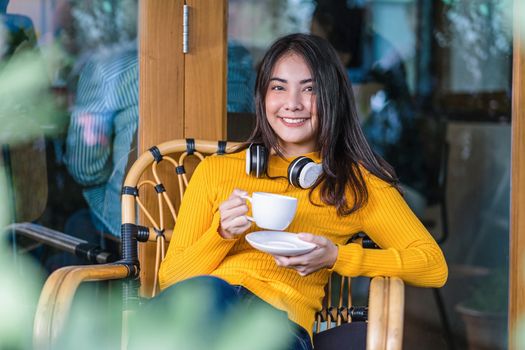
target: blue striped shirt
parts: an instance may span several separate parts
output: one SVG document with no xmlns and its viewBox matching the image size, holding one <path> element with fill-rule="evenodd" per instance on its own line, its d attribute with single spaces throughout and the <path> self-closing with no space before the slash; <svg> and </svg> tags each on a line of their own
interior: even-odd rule
<svg viewBox="0 0 525 350">
<path fill-rule="evenodd" d="M 117 236 L 120 235 L 121 212 L 120 205 L 120 192 L 130 154 L 138 123 L 138 57 L 136 47 L 116 55 L 88 62 L 81 72 L 77 92 L 77 98 L 72 113 L 66 144 L 65 163 L 70 173 L 77 182 L 85 187 L 83 194 L 95 218 L 94 223 L 98 230 Z"/>
</svg>

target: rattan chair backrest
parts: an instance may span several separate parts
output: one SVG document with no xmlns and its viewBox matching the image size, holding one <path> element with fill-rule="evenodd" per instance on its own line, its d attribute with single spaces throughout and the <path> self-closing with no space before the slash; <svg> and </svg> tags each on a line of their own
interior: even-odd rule
<svg viewBox="0 0 525 350">
<path fill-rule="evenodd" d="M 235 150 L 241 144 L 188 139 L 178 139 L 155 146 L 138 158 L 129 171 L 124 183 L 122 201 L 122 224 L 138 224 L 137 209 L 140 214 L 140 221 L 147 224 L 141 228 L 148 245 L 139 248 L 139 253 L 141 288 L 141 295 L 148 297 L 154 297 L 158 291 L 158 281 L 157 276 L 160 264 L 164 257 L 177 217 L 177 211 L 197 161 L 203 160 L 206 156 Z M 328 328 L 352 321 L 352 316 L 358 317 L 360 313 L 352 308 L 351 285 L 351 279 L 346 277 L 334 276 L 327 285 L 323 309 L 317 313 L 317 331 L 321 331 L 321 323 Z M 338 292 L 333 293 L 332 284 L 338 288 Z M 168 164 L 164 169 L 160 169 L 161 163 Z"/>
</svg>

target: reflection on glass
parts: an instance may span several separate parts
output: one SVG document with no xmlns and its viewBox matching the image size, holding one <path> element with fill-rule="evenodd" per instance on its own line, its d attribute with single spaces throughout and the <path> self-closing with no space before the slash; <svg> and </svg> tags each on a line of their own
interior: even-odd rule
<svg viewBox="0 0 525 350">
<path fill-rule="evenodd" d="M 238 42 L 232 40 L 228 42 L 227 86 L 227 112 L 254 112 L 254 97 L 255 71 L 252 57 L 249 51 L 243 45 Z"/>
<path fill-rule="evenodd" d="M 120 190 L 127 165 L 131 159 L 138 120 L 137 0 L 101 0 L 11 1 L 1 0 L 0 5 L 0 77 L 0 124 L 1 163 L 6 165 L 11 190 L 6 204 L 11 202 L 11 221 L 30 220 L 74 236 L 87 242 L 118 253 L 118 245 L 114 237 L 120 236 Z M 67 264 L 82 264 L 87 262 L 70 255 L 47 247 L 30 252 L 49 272 Z M 13 247 L 22 249 L 25 242 L 13 238 Z M 17 166 L 19 159 L 24 159 L 32 168 Z M 28 206 L 41 209 L 27 210 Z"/>
<path fill-rule="evenodd" d="M 435 33 L 438 44 L 442 47 L 452 48 L 451 52 L 450 73 L 451 79 L 448 83 L 447 90 L 456 92 L 469 91 L 492 91 L 505 90 L 509 88 L 508 82 L 510 65 L 506 64 L 512 49 L 511 37 L 512 33 L 512 22 L 508 20 L 510 16 L 512 2 L 508 0 L 502 1 L 468 2 L 444 2 L 447 6 L 445 14 L 446 27 Z M 495 66 L 501 67 L 498 69 L 489 69 Z"/>
<path fill-rule="evenodd" d="M 408 288 L 407 296 L 405 348 L 421 348 L 423 344 L 430 349 L 463 348 L 476 344 L 497 349 L 506 348 L 506 325 L 509 218 L 510 168 L 510 126 L 512 27 L 512 0 L 469 1 L 465 0 L 416 1 L 334 0 L 245 1 L 229 0 L 229 41 L 237 41 L 250 52 L 256 67 L 261 58 L 261 52 L 276 38 L 292 32 L 311 32 L 328 39 L 338 51 L 342 64 L 346 66 L 355 95 L 358 112 L 368 140 L 376 151 L 393 164 L 406 192 L 405 199 L 441 244 L 450 266 L 449 282 L 445 287 L 423 301 L 428 291 Z M 472 327 L 470 309 L 481 312 L 481 319 L 489 322 L 490 331 Z M 249 135 L 250 128 L 243 131 L 244 138 Z M 476 340 L 469 336 L 473 331 L 478 335 Z"/>
<path fill-rule="evenodd" d="M 61 231 L 94 245 L 118 254 L 118 244 L 112 237 L 120 235 L 120 189 L 133 147 L 138 120 L 137 0 L 11 0 L 0 0 L 0 179 L 2 183 L 0 194 L 0 227 L 12 222 L 28 221 Z M 37 262 L 46 274 L 64 265 L 89 263 L 70 254 L 45 246 L 35 245 L 33 241 L 11 232 L 8 239 L 0 240 L 1 274 L 0 292 L 4 297 L 0 306 L 6 312 L 0 315 L 0 348 L 30 348 L 32 317 L 43 279 L 27 261 Z"/>
<path fill-rule="evenodd" d="M 305 15 L 310 13 L 312 7 L 310 1 L 297 0 L 288 2 L 284 1 L 245 1 L 237 0 L 229 2 L 229 15 L 230 21 L 228 27 L 228 74 L 227 81 L 228 99 L 227 108 L 228 112 L 245 112 L 254 113 L 253 99 L 255 78 L 255 66 L 268 46 L 274 39 L 282 34 L 299 31 L 306 32 L 309 24 L 305 19 Z"/>
<path fill-rule="evenodd" d="M 70 82 L 74 92 L 73 101 L 69 106 L 70 120 L 65 140 L 63 161 L 68 173 L 81 189 L 87 208 L 78 208 L 66 218 L 64 230 L 68 233 L 109 249 L 117 249 L 108 237 L 120 237 L 120 191 L 131 153 L 138 124 L 138 62 L 136 37 L 137 33 L 137 1 L 93 1 L 73 1 L 65 3 L 61 9 L 64 18 L 70 20 L 60 24 L 60 36 L 67 44 L 68 53 L 75 59 L 61 71 L 64 77 L 59 80 Z M 58 265 L 65 263 L 59 260 L 51 263 Z"/>
</svg>

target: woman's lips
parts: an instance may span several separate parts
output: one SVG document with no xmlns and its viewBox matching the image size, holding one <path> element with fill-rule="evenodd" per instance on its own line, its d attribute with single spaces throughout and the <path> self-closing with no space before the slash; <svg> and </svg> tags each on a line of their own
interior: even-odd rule
<svg viewBox="0 0 525 350">
<path fill-rule="evenodd" d="M 279 118 L 284 125 L 288 127 L 299 127 L 304 125 L 309 119 L 310 118 L 293 118 L 279 117 Z"/>
</svg>

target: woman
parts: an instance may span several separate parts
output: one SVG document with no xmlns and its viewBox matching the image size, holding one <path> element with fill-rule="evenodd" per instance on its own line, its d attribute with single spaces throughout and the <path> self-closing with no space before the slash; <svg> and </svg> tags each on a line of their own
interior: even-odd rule
<svg viewBox="0 0 525 350">
<path fill-rule="evenodd" d="M 372 152 L 361 131 L 350 84 L 333 48 L 322 38 L 304 34 L 292 34 L 276 41 L 263 58 L 256 79 L 256 128 L 242 151 L 232 154 L 207 158 L 196 169 L 186 193 L 168 252 L 160 271 L 160 284 L 167 294 L 183 281 L 204 281 L 220 290 L 243 290 L 233 298 L 247 299 L 254 298 L 261 299 L 275 309 L 285 311 L 296 338 L 290 349 L 309 349 L 315 312 L 320 309 L 326 282 L 332 271 L 349 276 L 398 276 L 408 283 L 420 286 L 441 287 L 446 281 L 447 269 L 443 254 L 431 236 L 405 203 L 398 189 L 394 171 L 386 162 Z M 247 218 L 248 206 L 242 197 L 255 191 L 271 192 L 298 198 L 297 214 L 287 231 L 300 233 L 299 238 L 317 245 L 313 251 L 296 257 L 272 256 L 254 249 L 244 240 L 244 234 L 257 230 Z M 287 178 L 287 167 L 293 159 L 304 154 L 322 165 L 322 174 L 309 191 L 291 186 Z M 247 146 L 253 143 L 263 144 L 269 152 L 266 176 L 256 178 L 245 173 Z M 369 250 L 348 241 L 355 233 L 365 232 L 383 249 Z"/>
</svg>

